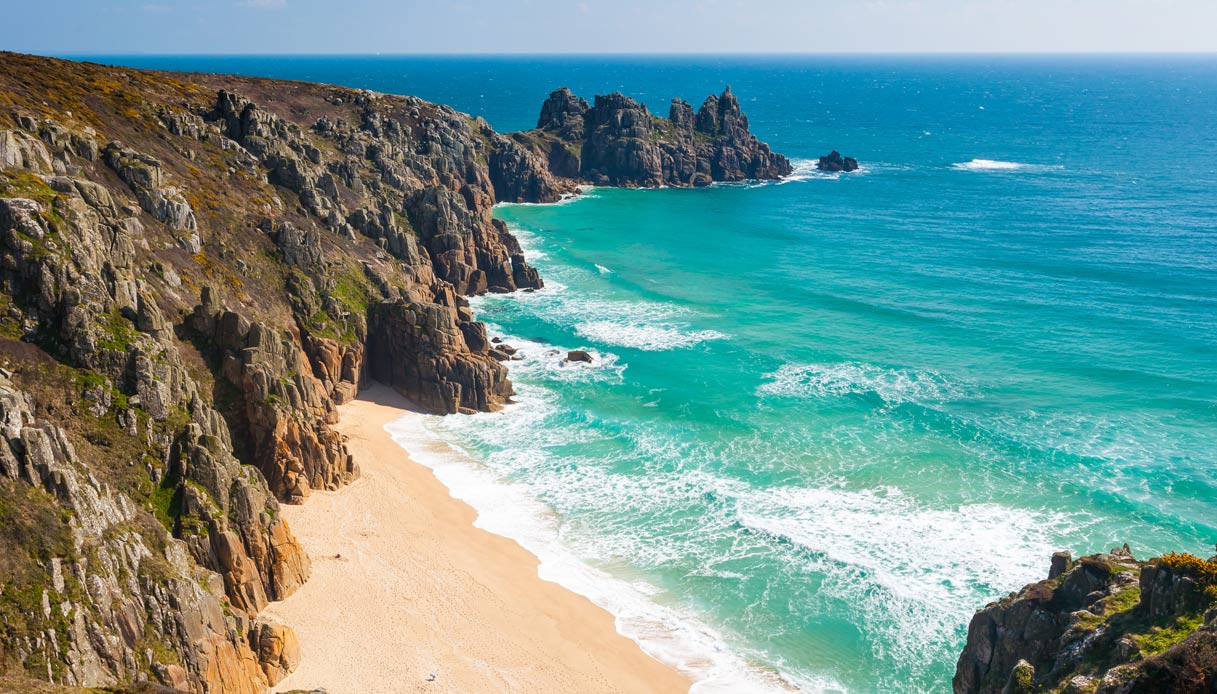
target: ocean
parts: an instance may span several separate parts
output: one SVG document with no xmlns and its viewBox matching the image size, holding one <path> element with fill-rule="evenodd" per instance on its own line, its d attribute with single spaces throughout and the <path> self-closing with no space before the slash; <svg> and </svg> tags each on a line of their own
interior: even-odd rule
<svg viewBox="0 0 1217 694">
<path fill-rule="evenodd" d="M 474 299 L 476 314 L 524 357 L 510 366 L 519 401 L 498 414 L 404 420 L 392 433 L 480 513 L 479 525 L 515 538 L 542 559 L 541 575 L 585 594 L 617 614 L 619 630 L 698 678 L 697 692 L 945 693 L 973 611 L 1045 574 L 1054 549 L 1088 554 L 1127 542 L 1140 558 L 1174 550 L 1211 555 L 1217 531 L 1217 59 L 1193 57 L 666 57 L 129 57 L 100 59 L 131 66 L 214 71 L 331 82 L 429 98 L 485 118 L 500 131 L 531 128 L 548 91 L 566 85 L 585 97 L 620 89 L 664 116 L 673 95 L 695 104 L 730 83 L 758 136 L 795 161 L 796 174 L 781 182 L 730 184 L 695 190 L 593 190 L 558 205 L 501 205 L 497 214 L 515 230 L 548 285 L 541 292 Z M 863 163 L 852 175 L 819 175 L 813 159 L 835 148 Z M 592 365 L 562 364 L 567 349 L 591 352 Z"/>
</svg>

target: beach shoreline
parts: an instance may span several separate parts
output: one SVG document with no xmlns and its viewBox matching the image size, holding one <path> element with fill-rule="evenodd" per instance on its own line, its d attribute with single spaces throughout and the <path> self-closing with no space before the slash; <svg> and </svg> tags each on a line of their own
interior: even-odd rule
<svg viewBox="0 0 1217 694">
<path fill-rule="evenodd" d="M 511 540 L 474 527 L 477 511 L 451 495 L 430 469 L 411 460 L 385 429 L 385 425 L 411 413 L 409 402 L 393 391 L 377 384 L 340 409 L 339 430 L 362 469 L 362 478 L 335 492 L 315 491 L 304 505 L 283 507 L 283 514 L 312 558 L 313 576 L 293 595 L 266 608 L 261 618 L 293 627 L 302 645 L 299 667 L 272 691 L 323 688 L 330 694 L 394 694 L 402 692 L 518 692 L 660 694 L 689 691 L 692 681 L 644 653 L 638 644 L 617 632 L 613 616 L 586 598 L 538 577 L 538 559 Z"/>
</svg>

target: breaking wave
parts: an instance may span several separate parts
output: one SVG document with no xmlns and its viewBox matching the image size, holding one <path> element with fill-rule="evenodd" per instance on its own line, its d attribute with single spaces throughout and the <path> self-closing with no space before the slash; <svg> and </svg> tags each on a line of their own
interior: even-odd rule
<svg viewBox="0 0 1217 694">
<path fill-rule="evenodd" d="M 874 395 L 890 406 L 906 403 L 931 404 L 965 397 L 969 392 L 964 386 L 936 372 L 889 368 L 858 362 L 839 362 L 810 364 L 788 364 L 765 376 L 769 381 L 758 388 L 758 395 L 793 398 L 836 398 L 853 395 L 857 396 Z"/>
</svg>

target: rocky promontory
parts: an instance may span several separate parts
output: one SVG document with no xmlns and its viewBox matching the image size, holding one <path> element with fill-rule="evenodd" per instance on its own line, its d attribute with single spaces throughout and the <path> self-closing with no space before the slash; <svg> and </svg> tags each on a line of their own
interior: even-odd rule
<svg viewBox="0 0 1217 694">
<path fill-rule="evenodd" d="M 1048 577 L 984 608 L 973 617 L 953 681 L 954 694 L 1030 694 L 1053 692 L 1068 694 L 1198 694 L 1215 692 L 1217 676 L 1217 556 L 1207 561 L 1188 554 L 1170 554 L 1148 561 L 1137 561 L 1126 546 L 1073 561 L 1067 552 L 1054 555 Z"/>
<path fill-rule="evenodd" d="M 529 158 L 546 166 L 549 182 L 529 182 L 528 188 L 520 189 L 518 175 L 494 179 L 498 199 L 554 201 L 581 182 L 607 186 L 640 187 L 672 186 L 677 187 L 705 186 L 713 182 L 780 178 L 792 172 L 790 162 L 750 133 L 748 121 L 729 85 L 721 95 L 710 95 L 695 113 L 691 105 L 680 99 L 673 99 L 666 119 L 652 114 L 645 105 L 619 93 L 595 96 L 591 105 L 564 87 L 553 92 L 543 104 L 536 129 L 508 136 L 520 152 L 513 155 L 513 161 Z"/>
</svg>

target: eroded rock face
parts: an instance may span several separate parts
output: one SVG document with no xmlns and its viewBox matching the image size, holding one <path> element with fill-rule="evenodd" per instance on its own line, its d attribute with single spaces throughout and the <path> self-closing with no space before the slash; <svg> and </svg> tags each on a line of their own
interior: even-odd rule
<svg viewBox="0 0 1217 694">
<path fill-rule="evenodd" d="M 495 135 L 489 162 L 490 176 L 498 202 L 555 202 L 577 191 L 577 186 L 569 178 L 578 174 L 577 157 L 574 164 L 563 161 L 560 154 L 556 161 L 545 161 L 525 143 Z M 567 152 L 566 148 L 559 148 L 558 152 Z"/>
<path fill-rule="evenodd" d="M 576 178 L 598 185 L 638 187 L 677 186 L 703 186 L 715 181 L 780 178 L 792 172 L 788 160 L 752 136 L 737 98 L 728 86 L 722 95 L 708 97 L 695 115 L 691 106 L 680 99 L 673 100 L 666 119 L 652 115 L 645 105 L 619 93 L 596 96 L 591 107 L 564 88 L 553 92 L 543 105 L 537 130 L 513 136 L 514 141 L 530 148 L 555 176 Z M 578 161 L 576 176 L 573 162 Z"/>
<path fill-rule="evenodd" d="M 857 160 L 851 157 L 843 157 L 838 151 L 833 150 L 830 154 L 820 157 L 817 163 L 817 169 L 826 172 L 851 172 L 857 170 L 859 166 Z"/>
<path fill-rule="evenodd" d="M 572 190 L 533 152 L 495 133 L 485 123 L 421 100 L 336 88 L 227 77 L 186 78 L 6 54 L 0 57 L 0 87 L 12 109 L 0 130 L 0 564 L 0 674 L 11 669 L 66 685 L 109 685 L 148 679 L 192 694 L 261 693 L 291 671 L 300 655 L 291 629 L 256 620 L 266 603 L 284 598 L 309 578 L 310 562 L 280 514 L 279 502 L 303 502 L 312 489 L 337 489 L 359 473 L 332 426 L 338 411 L 375 374 L 432 412 L 494 410 L 511 396 L 511 385 L 462 295 L 543 286 L 510 231 L 490 215 L 497 187 L 522 197 L 554 198 Z"/>
<path fill-rule="evenodd" d="M 491 356 L 489 344 L 483 324 L 470 321 L 467 307 L 458 304 L 456 297 L 450 295 L 442 299 L 453 303 L 422 304 L 403 301 L 382 303 L 373 309 L 369 325 L 369 353 L 370 369 L 373 377 L 398 389 L 414 393 L 416 401 L 431 411 L 443 414 L 497 409 L 514 393 L 506 376 L 506 368 Z"/>
<path fill-rule="evenodd" d="M 495 201 L 495 178 L 507 195 L 510 187 L 539 198 L 552 197 L 543 168 L 522 150 L 512 152 L 509 142 L 485 125 L 449 109 L 406 97 L 393 102 L 383 96 L 364 92 L 354 99 L 360 103 L 359 123 L 319 119 L 308 132 L 246 98 L 222 89 L 209 117 L 265 167 L 268 181 L 293 191 L 306 208 L 334 232 L 348 235 L 359 232 L 385 241 L 402 261 L 418 264 L 418 245 L 400 236 L 415 231 L 437 277 L 454 285 L 463 294 L 516 290 L 511 257 L 492 222 L 491 209 Z M 313 137 L 329 141 L 324 149 L 312 141 Z M 379 192 L 364 184 L 375 180 L 382 188 Z M 331 154 L 330 145 L 340 154 Z"/>
<path fill-rule="evenodd" d="M 1044 691 L 1093 692 L 1100 694 L 1148 694 L 1152 692 L 1210 692 L 1217 679 L 1217 609 L 1212 609 L 1217 581 L 1217 563 L 1183 555 L 1172 555 L 1139 563 L 1124 546 L 1109 553 L 1089 556 L 1075 562 L 1065 554 L 1054 555 L 1049 578 L 986 607 L 975 615 L 969 627 L 967 644 L 959 660 L 952 687 L 957 694 L 1031 694 Z"/>
<path fill-rule="evenodd" d="M 248 617 L 226 608 L 224 590 L 196 571 L 185 542 L 170 537 L 163 527 L 145 521 L 147 512 L 129 497 L 91 475 L 63 429 L 34 415 L 33 398 L 5 377 L 0 377 L 0 419 L 5 423 L 0 458 L 16 464 L 0 473 L 0 490 L 4 494 L 49 494 L 68 515 L 63 526 L 68 543 L 48 565 L 49 580 L 41 595 L 43 610 L 24 613 L 24 636 L 14 634 L 11 621 L 4 641 L 7 652 L 21 659 L 51 662 L 61 658 L 56 680 L 68 685 L 103 686 L 138 679 L 150 674 L 169 686 L 193 692 L 262 692 L 270 680 L 265 673 L 281 667 L 284 657 L 252 647 L 242 632 L 250 625 Z M 146 646 L 152 642 L 179 655 L 176 663 L 150 658 Z M 232 554 L 250 562 L 238 540 Z M 295 641 L 289 629 L 281 628 L 283 641 Z M 54 534 L 57 528 L 41 527 L 40 532 Z"/>
<path fill-rule="evenodd" d="M 583 99 L 574 95 L 569 88 L 563 87 L 552 92 L 542 106 L 536 129 L 558 131 L 564 139 L 573 140 L 581 140 L 584 136 L 584 116 L 589 109 L 587 102 Z"/>
<path fill-rule="evenodd" d="M 298 335 L 290 331 L 279 332 L 262 323 L 252 323 L 235 312 L 216 307 L 209 292 L 205 291 L 203 299 L 191 316 L 188 324 L 220 365 L 219 373 L 233 390 L 240 405 L 233 407 L 234 427 L 246 437 L 251 460 L 262 472 L 271 488 L 285 501 L 301 503 L 313 488 L 334 490 L 358 477 L 358 468 L 337 434 L 327 426 L 338 420 L 334 403 L 305 355 Z M 328 376 L 350 385 L 344 390 L 353 391 L 356 384 L 342 380 L 344 375 L 354 377 L 359 366 L 353 357 L 345 374 L 325 359 L 342 361 L 335 343 L 316 339 L 312 343 Z"/>
</svg>

